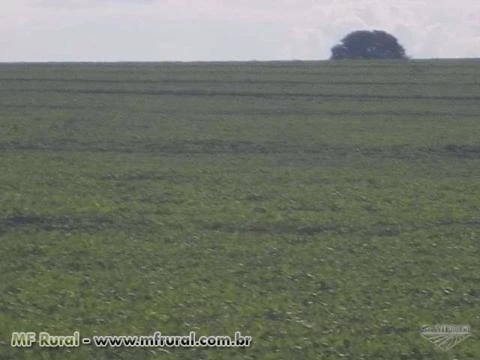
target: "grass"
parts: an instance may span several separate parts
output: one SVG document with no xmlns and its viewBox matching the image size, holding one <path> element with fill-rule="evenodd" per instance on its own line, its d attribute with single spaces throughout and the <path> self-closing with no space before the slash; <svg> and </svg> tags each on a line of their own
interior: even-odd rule
<svg viewBox="0 0 480 360">
<path fill-rule="evenodd" d="M 0 359 L 389 359 L 475 359 L 480 347 L 472 338 L 443 354 L 420 335 L 420 327 L 429 324 L 470 324 L 474 332 L 480 328 L 480 278 L 478 272 L 480 209 L 480 122 L 480 61 L 344 62 L 103 64 L 4 64 L 0 66 L 0 334 Z M 246 349 L 221 349 L 95 348 L 91 345 L 73 349 L 10 348 L 12 331 L 45 331 L 62 336 L 78 330 L 82 336 L 167 334 L 232 335 L 236 330 L 253 337 L 253 346 Z"/>
</svg>

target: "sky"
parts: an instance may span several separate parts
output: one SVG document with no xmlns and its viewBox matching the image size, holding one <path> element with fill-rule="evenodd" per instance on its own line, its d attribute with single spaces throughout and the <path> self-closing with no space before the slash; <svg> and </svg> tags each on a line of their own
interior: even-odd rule
<svg viewBox="0 0 480 360">
<path fill-rule="evenodd" d="M 225 0 L 0 0 L 0 62 L 35 61 L 180 61 L 321 60 L 330 57 L 330 49 L 352 30 L 385 30 L 396 37 L 412 58 L 451 58 L 480 57 L 480 0 Z"/>
</svg>

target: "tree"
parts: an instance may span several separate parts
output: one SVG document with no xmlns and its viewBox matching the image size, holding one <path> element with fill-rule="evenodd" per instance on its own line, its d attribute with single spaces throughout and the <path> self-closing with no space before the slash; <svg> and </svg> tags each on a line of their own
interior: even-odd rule
<svg viewBox="0 0 480 360">
<path fill-rule="evenodd" d="M 331 50 L 332 51 L 331 60 L 352 59 L 407 59 L 405 50 L 398 42 L 396 38 L 387 32 L 378 30 L 368 31 L 361 30 L 363 31 L 356 31 L 349 34 L 342 39 L 340 44 L 335 45 Z"/>
</svg>

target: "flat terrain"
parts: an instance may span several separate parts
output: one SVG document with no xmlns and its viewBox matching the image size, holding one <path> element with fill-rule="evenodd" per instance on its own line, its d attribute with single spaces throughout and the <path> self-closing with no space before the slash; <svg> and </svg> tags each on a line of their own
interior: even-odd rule
<svg viewBox="0 0 480 360">
<path fill-rule="evenodd" d="M 478 359 L 480 322 L 480 61 L 337 62 L 100 64 L 0 64 L 0 360 L 93 359 L 209 359 L 350 359 L 355 360 Z M 158 330 L 167 335 L 231 335 L 236 331 L 253 337 L 253 345 L 246 349 L 97 348 L 89 346 L 71 349 L 10 348 L 12 331 L 43 331 L 66 336 L 77 330 L 85 337 L 96 335 L 149 335 Z M 474 336 L 443 354 L 419 334 L 422 326 L 437 324 L 469 324 Z"/>
</svg>

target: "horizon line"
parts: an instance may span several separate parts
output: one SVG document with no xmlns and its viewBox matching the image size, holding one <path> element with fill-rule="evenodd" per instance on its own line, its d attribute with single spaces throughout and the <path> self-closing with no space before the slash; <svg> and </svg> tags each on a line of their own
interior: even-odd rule
<svg viewBox="0 0 480 360">
<path fill-rule="evenodd" d="M 446 58 L 419 58 L 397 59 L 344 59 L 340 60 L 324 59 L 287 59 L 257 60 L 254 59 L 250 60 L 70 60 L 64 61 L 60 60 L 56 60 L 10 61 L 0 61 L 0 65 L 11 64 L 132 64 L 136 63 L 155 64 L 159 63 L 176 64 L 187 64 L 210 63 L 290 63 L 299 62 L 304 63 L 327 62 L 335 62 L 339 63 L 347 61 L 355 61 L 364 62 L 368 61 L 389 62 L 429 61 L 447 60 L 449 61 L 476 60 L 480 60 L 480 57 Z"/>
</svg>

